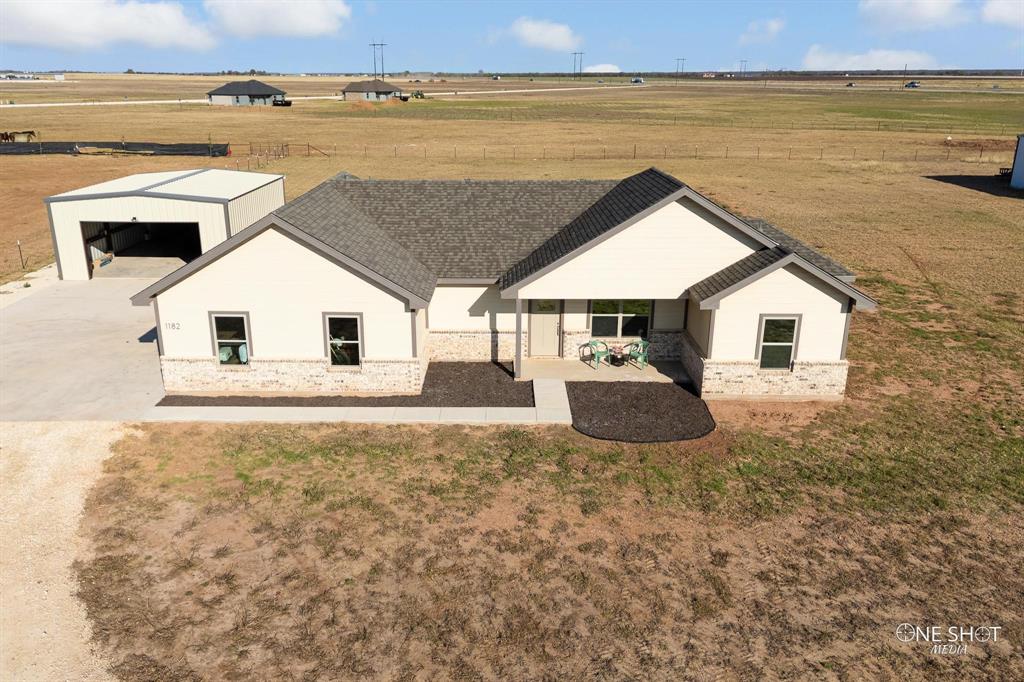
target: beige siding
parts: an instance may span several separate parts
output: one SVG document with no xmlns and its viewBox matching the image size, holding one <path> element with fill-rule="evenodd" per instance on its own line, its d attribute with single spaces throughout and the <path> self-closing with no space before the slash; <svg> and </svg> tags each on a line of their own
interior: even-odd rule
<svg viewBox="0 0 1024 682">
<path fill-rule="evenodd" d="M 589 304 L 588 300 L 571 299 L 564 301 L 564 318 L 563 331 L 567 332 L 578 331 L 587 330 L 589 322 L 588 318 Z"/>
<path fill-rule="evenodd" d="M 515 314 L 514 301 L 500 298 L 497 285 L 489 286 L 437 286 L 429 305 L 429 327 L 433 330 L 476 330 L 515 331 Z"/>
<path fill-rule="evenodd" d="M 707 355 L 708 345 L 710 337 L 712 311 L 708 310 L 701 310 L 698 303 L 690 299 L 687 303 L 688 307 L 686 329 L 699 348 L 702 354 Z"/>
<path fill-rule="evenodd" d="M 845 309 L 848 298 L 797 267 L 788 266 L 764 277 L 723 299 L 715 315 L 713 348 L 711 358 L 715 360 L 751 360 L 755 357 L 760 316 L 764 314 L 801 315 L 795 361 L 831 361 L 840 359 L 846 318 Z"/>
<path fill-rule="evenodd" d="M 679 299 L 688 287 L 749 254 L 760 245 L 689 201 L 671 204 L 611 237 L 589 248 L 522 288 L 518 294 L 520 298 L 615 298 Z"/>
<path fill-rule="evenodd" d="M 372 283 L 308 249 L 277 230 L 270 229 L 205 267 L 158 296 L 164 354 L 170 357 L 190 358 L 211 357 L 213 353 L 208 315 L 212 311 L 247 311 L 250 317 L 252 340 L 251 357 L 259 359 L 309 359 L 325 357 L 322 314 L 326 312 L 343 313 L 362 313 L 362 339 L 364 357 L 372 359 L 399 359 L 412 357 L 412 320 L 404 302 Z"/>
<path fill-rule="evenodd" d="M 284 204 L 285 200 L 284 187 L 284 180 L 280 179 L 265 186 L 242 195 L 230 202 L 228 206 L 231 234 L 233 235 L 257 222 Z"/>
<path fill-rule="evenodd" d="M 223 204 L 147 197 L 115 197 L 50 203 L 56 240 L 56 250 L 59 255 L 63 279 L 74 280 L 88 279 L 89 275 L 81 231 L 81 222 L 131 222 L 134 217 L 139 222 L 198 223 L 200 227 L 201 247 L 204 252 L 226 239 L 225 213 Z"/>
<path fill-rule="evenodd" d="M 685 299 L 681 299 L 671 300 L 664 299 L 655 301 L 655 305 L 653 325 L 653 329 L 660 330 L 677 330 L 684 328 L 685 310 L 687 302 Z"/>
</svg>

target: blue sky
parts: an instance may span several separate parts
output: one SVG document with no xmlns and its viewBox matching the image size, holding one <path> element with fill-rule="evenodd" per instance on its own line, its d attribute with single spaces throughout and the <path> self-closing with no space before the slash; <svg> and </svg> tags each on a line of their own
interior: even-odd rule
<svg viewBox="0 0 1024 682">
<path fill-rule="evenodd" d="M 569 71 L 574 50 L 583 51 L 585 68 L 624 71 L 674 70 L 676 57 L 686 57 L 686 71 L 736 69 L 745 58 L 751 71 L 763 68 L 817 69 L 900 68 L 1024 68 L 1024 0 L 865 0 L 842 2 L 404 2 L 335 0 L 0 0 L 0 67 L 22 69 L 205 71 L 258 69 L 287 72 L 368 72 L 371 68 L 370 39 L 385 42 L 387 71 Z"/>
</svg>

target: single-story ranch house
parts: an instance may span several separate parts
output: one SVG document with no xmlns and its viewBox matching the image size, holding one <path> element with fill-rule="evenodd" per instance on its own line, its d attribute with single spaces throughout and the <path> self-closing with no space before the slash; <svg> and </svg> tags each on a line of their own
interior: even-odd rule
<svg viewBox="0 0 1024 682">
<path fill-rule="evenodd" d="M 619 181 L 456 181 L 362 180 L 341 174 L 280 208 L 132 297 L 133 304 L 154 306 L 163 379 L 167 392 L 287 392 L 416 393 L 432 360 L 464 361 L 513 360 L 516 377 L 540 358 L 578 359 L 592 338 L 615 344 L 643 338 L 650 342 L 650 360 L 680 362 L 703 397 L 748 396 L 838 396 L 844 392 L 847 374 L 846 345 L 853 308 L 872 309 L 876 302 L 852 286 L 854 275 L 837 263 L 764 221 L 741 219 L 668 174 L 652 168 Z"/>
<path fill-rule="evenodd" d="M 391 84 L 379 79 L 372 80 L 353 82 L 346 85 L 342 91 L 342 96 L 343 100 L 383 101 L 393 97 L 401 96 L 401 89 Z"/>
<path fill-rule="evenodd" d="M 209 104 L 242 106 L 255 105 L 270 105 L 276 100 L 284 100 L 286 92 L 257 80 L 234 81 L 207 92 Z"/>
</svg>

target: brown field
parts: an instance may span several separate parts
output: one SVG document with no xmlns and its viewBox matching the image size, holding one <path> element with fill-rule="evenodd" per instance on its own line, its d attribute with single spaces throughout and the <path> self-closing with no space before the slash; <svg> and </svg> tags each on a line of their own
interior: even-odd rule
<svg viewBox="0 0 1024 682">
<path fill-rule="evenodd" d="M 993 176 L 1012 154 L 1016 95 L 900 93 L 698 91 L 678 87 L 617 94 L 606 91 L 419 102 L 365 109 L 329 102 L 299 102 L 289 111 L 156 107 L 3 110 L 7 128 L 38 127 L 47 139 L 134 139 L 233 142 L 240 154 L 226 159 L 3 157 L 0 249 L 6 279 L 17 275 L 10 253 L 14 238 L 32 245 L 33 268 L 50 258 L 43 196 L 128 172 L 203 165 L 246 168 L 245 143 L 292 143 L 291 157 L 269 161 L 266 170 L 285 173 L 290 198 L 342 169 L 365 178 L 618 177 L 657 164 L 740 214 L 765 217 L 849 266 L 880 305 L 877 314 L 856 314 L 851 331 L 849 397 L 839 405 L 715 404 L 720 429 L 706 439 L 682 445 L 627 447 L 591 441 L 566 429 L 149 426 L 120 444 L 88 504 L 84 528 L 94 549 L 76 568 L 97 641 L 120 679 L 544 679 L 762 679 L 1020 679 L 1024 674 L 1024 563 L 1024 415 L 1024 199 Z M 902 621 L 923 625 L 999 625 L 1001 643 L 972 645 L 962 656 L 932 655 L 924 644 L 900 644 L 893 633 Z M 307 140 L 331 154 L 304 156 Z"/>
</svg>

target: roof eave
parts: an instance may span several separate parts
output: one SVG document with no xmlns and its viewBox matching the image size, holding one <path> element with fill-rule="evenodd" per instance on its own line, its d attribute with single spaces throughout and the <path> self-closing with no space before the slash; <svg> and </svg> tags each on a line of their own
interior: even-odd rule
<svg viewBox="0 0 1024 682">
<path fill-rule="evenodd" d="M 519 290 L 579 255 L 641 220 L 682 197 L 687 189 L 686 185 L 647 208 L 639 212 L 570 252 L 558 258 L 553 262 L 518 280 L 502 286 L 500 294 L 502 298 L 515 298 Z M 500 284 L 507 274 L 520 263 L 516 262 L 499 280 Z"/>
<path fill-rule="evenodd" d="M 404 288 L 328 245 L 275 214 L 271 213 L 261 220 L 214 247 L 195 260 L 169 274 L 130 298 L 134 306 L 147 306 L 151 300 L 200 270 L 272 227 L 280 229 L 318 253 L 354 270 L 384 287 L 407 302 L 411 309 L 424 308 L 429 304 L 430 295 L 423 297 Z"/>
<path fill-rule="evenodd" d="M 785 257 L 713 295 L 705 298 L 694 297 L 702 310 L 715 310 L 719 308 L 721 300 L 779 269 L 791 264 L 800 267 L 835 289 L 849 297 L 859 307 L 864 310 L 874 310 L 877 306 L 877 301 L 858 289 L 850 285 L 839 278 L 828 273 L 796 253 L 791 253 Z"/>
</svg>

